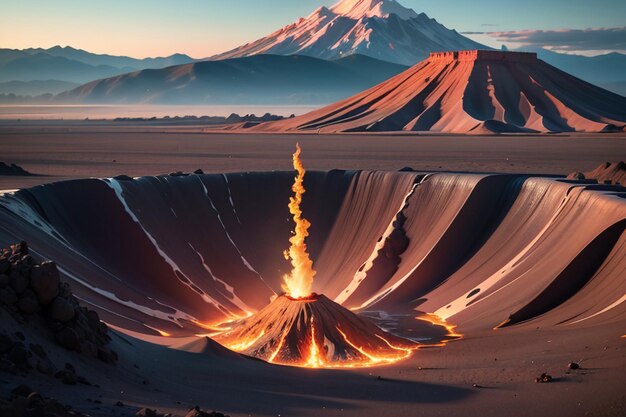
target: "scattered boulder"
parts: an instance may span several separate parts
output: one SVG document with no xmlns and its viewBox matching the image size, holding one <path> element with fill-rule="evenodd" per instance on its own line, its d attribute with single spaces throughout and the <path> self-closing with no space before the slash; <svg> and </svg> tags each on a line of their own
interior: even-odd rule
<svg viewBox="0 0 626 417">
<path fill-rule="evenodd" d="M 8 417 L 34 417 L 38 416 L 55 417 L 88 417 L 83 414 L 72 409 L 72 407 L 67 406 L 52 398 L 46 398 L 37 392 L 33 392 L 31 388 L 25 385 L 20 385 L 13 390 L 11 396 L 5 400 L 0 400 L 0 415 Z"/>
<path fill-rule="evenodd" d="M 13 176 L 29 176 L 33 175 L 20 166 L 13 163 L 9 164 L 4 162 L 0 162 L 0 175 Z"/>
<path fill-rule="evenodd" d="M 581 180 L 585 180 L 586 178 L 585 174 L 581 172 L 575 172 L 570 174 L 569 174 L 567 178 L 581 181 Z"/>
<path fill-rule="evenodd" d="M 15 307 L 15 305 L 19 299 L 17 295 L 13 289 L 9 286 L 5 288 L 0 289 L 0 302 L 5 305 L 11 307 Z"/>
<path fill-rule="evenodd" d="M 0 273 L 0 288 L 3 288 L 10 284 L 10 277 L 7 275 L 3 273 Z"/>
<path fill-rule="evenodd" d="M 27 295 L 17 300 L 17 308 L 19 308 L 21 312 L 27 314 L 31 314 L 36 313 L 39 308 L 39 304 L 34 296 L 35 295 Z"/>
<path fill-rule="evenodd" d="M 65 323 L 69 321 L 74 318 L 75 314 L 74 308 L 69 301 L 61 297 L 56 297 L 49 307 L 48 313 L 51 318 L 60 322 Z"/>
<path fill-rule="evenodd" d="M 13 394 L 17 396 L 23 397 L 27 397 L 32 393 L 34 392 L 28 385 L 22 384 L 14 388 L 11 392 Z"/>
<path fill-rule="evenodd" d="M 4 258 L 0 259 L 0 274 L 5 274 L 9 269 L 11 264 L 10 263 L 7 258 Z"/>
<path fill-rule="evenodd" d="M 185 417 L 230 417 L 228 416 L 218 412 L 212 411 L 214 412 L 208 412 L 201 410 L 199 406 L 195 406 L 195 407 L 189 410 Z"/>
<path fill-rule="evenodd" d="M 41 345 L 37 344 L 32 344 L 32 342 L 29 346 L 30 350 L 37 356 L 42 359 L 43 359 L 47 358 L 47 354 L 43 347 Z"/>
<path fill-rule="evenodd" d="M 39 265 L 35 265 L 31 270 L 31 285 L 40 303 L 46 305 L 53 301 L 59 293 L 59 273 L 56 264 L 50 261 L 45 261 Z"/>
<path fill-rule="evenodd" d="M 29 356 L 29 353 L 22 343 L 15 343 L 12 347 L 8 353 L 8 359 L 14 364 L 19 367 L 23 367 L 27 365 Z"/>
<path fill-rule="evenodd" d="M 540 377 L 536 378 L 535 379 L 535 383 L 548 383 L 552 382 L 552 376 L 546 373 L 542 373 Z"/>
<path fill-rule="evenodd" d="M 65 370 L 58 371 L 55 375 L 55 378 L 60 379 L 63 384 L 68 385 L 76 385 L 78 382 L 78 378 L 77 376 L 73 371 L 65 369 Z"/>
<path fill-rule="evenodd" d="M 57 342 L 62 346 L 69 350 L 79 350 L 80 344 L 80 340 L 78 335 L 76 331 L 69 327 L 65 327 L 64 329 L 57 333 L 55 337 Z"/>
<path fill-rule="evenodd" d="M 567 179 L 584 180 L 594 180 L 601 184 L 626 184 L 626 163 L 622 161 L 616 162 L 606 162 L 601 164 L 593 170 L 585 173 L 579 172 L 575 172 L 568 175 Z"/>
<path fill-rule="evenodd" d="M 19 269 L 13 269 L 10 274 L 10 283 L 11 287 L 15 292 L 15 293 L 19 295 L 23 293 L 28 287 L 29 282 L 27 278 L 23 276 Z"/>
<path fill-rule="evenodd" d="M 576 362 L 570 362 L 568 365 L 568 369 L 571 370 L 576 370 L 580 369 L 580 364 Z"/>
<path fill-rule="evenodd" d="M 0 354 L 4 354 L 9 352 L 9 351 L 13 345 L 13 342 L 11 338 L 5 334 L 0 334 Z"/>
<path fill-rule="evenodd" d="M 156 410 L 147 408 L 142 408 L 142 409 L 138 411 L 135 415 L 141 417 L 159 417 L 159 415 Z"/>
</svg>

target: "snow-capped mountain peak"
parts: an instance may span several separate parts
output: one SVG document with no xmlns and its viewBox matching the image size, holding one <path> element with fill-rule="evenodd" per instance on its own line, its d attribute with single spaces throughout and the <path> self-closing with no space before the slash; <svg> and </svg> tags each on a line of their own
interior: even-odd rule
<svg viewBox="0 0 626 417">
<path fill-rule="evenodd" d="M 390 14 L 394 14 L 404 20 L 415 18 L 419 15 L 415 11 L 404 7 L 394 0 L 343 0 L 333 6 L 330 10 L 334 13 L 338 15 L 355 19 L 359 19 L 365 17 L 371 17 L 388 18 Z"/>
<path fill-rule="evenodd" d="M 360 54 L 386 61 L 406 65 L 412 65 L 427 57 L 430 52 L 466 49 L 485 49 L 486 47 L 471 40 L 431 19 L 423 13 L 418 14 L 414 11 L 404 7 L 395 0 L 343 0 L 330 8 L 320 7 L 308 16 L 288 25 L 261 39 L 212 57 L 212 59 L 236 58 L 261 54 L 290 55 L 296 54 L 331 60 L 355 54 Z"/>
</svg>

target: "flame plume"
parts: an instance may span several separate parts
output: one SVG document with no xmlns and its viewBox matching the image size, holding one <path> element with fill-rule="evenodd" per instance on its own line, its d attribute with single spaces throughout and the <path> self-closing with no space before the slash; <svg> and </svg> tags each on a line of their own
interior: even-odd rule
<svg viewBox="0 0 626 417">
<path fill-rule="evenodd" d="M 293 164 L 294 168 L 297 172 L 292 189 L 294 196 L 290 198 L 289 209 L 295 223 L 293 235 L 289 240 L 291 244 L 289 249 L 284 252 L 285 259 L 290 260 L 292 267 L 291 274 L 284 274 L 282 289 L 291 297 L 297 299 L 304 298 L 312 294 L 312 286 L 314 277 L 316 272 L 313 268 L 313 263 L 308 254 L 305 239 L 309 234 L 308 230 L 311 225 L 310 222 L 303 218 L 300 206 L 302 202 L 302 196 L 306 191 L 303 184 L 305 170 L 300 159 L 301 149 L 298 143 L 296 146 L 296 151 L 293 155 Z"/>
</svg>

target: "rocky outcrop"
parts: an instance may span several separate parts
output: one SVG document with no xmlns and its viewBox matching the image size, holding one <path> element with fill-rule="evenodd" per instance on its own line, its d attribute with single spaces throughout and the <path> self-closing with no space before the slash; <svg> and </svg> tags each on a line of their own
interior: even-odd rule
<svg viewBox="0 0 626 417">
<path fill-rule="evenodd" d="M 107 325 L 101 322 L 97 313 L 81 306 L 73 295 L 69 284 L 60 281 L 59 272 L 54 262 L 48 261 L 37 263 L 29 253 L 26 242 L 22 242 L 0 251 L 0 307 L 10 313 L 19 323 L 30 324 L 47 329 L 52 339 L 59 345 L 69 350 L 110 363 L 116 362 L 116 354 L 108 348 L 109 339 Z M 32 355 L 20 341 L 15 342 L 5 335 L 0 335 L 0 364 L 5 359 L 4 369 L 10 369 L 11 365 L 21 368 L 27 367 L 28 358 Z"/>
<path fill-rule="evenodd" d="M 588 172 L 574 172 L 569 174 L 567 178 L 575 180 L 589 180 L 596 181 L 601 184 L 620 185 L 626 185 L 626 163 L 622 161 L 617 162 L 606 162 L 600 165 L 593 170 Z"/>
<path fill-rule="evenodd" d="M 3 162 L 0 162 L 0 175 L 15 176 L 28 176 L 33 175 L 25 170 L 21 167 L 15 164 L 7 164 Z"/>
<path fill-rule="evenodd" d="M 25 385 L 21 385 L 13 389 L 8 399 L 0 399 L 0 415 L 4 417 L 41 416 L 68 417 L 87 417 L 87 416 L 52 398 L 47 398 Z"/>
</svg>

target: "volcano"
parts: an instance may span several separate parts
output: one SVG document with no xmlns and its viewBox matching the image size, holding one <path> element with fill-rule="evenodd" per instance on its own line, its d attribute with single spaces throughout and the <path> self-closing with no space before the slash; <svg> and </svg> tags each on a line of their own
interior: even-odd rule
<svg viewBox="0 0 626 417">
<path fill-rule="evenodd" d="M 404 7 L 395 0 L 343 0 L 329 8 L 320 7 L 308 16 L 282 28 L 262 38 L 229 51 L 213 56 L 212 59 L 237 58 L 261 54 L 290 55 L 303 55 L 332 60 L 356 54 L 364 55 L 381 60 L 404 65 L 412 65 L 427 57 L 431 51 L 479 48 L 486 47 L 444 26 L 426 15 Z"/>
<path fill-rule="evenodd" d="M 255 315 L 232 323 L 229 330 L 214 337 L 215 340 L 232 350 L 262 359 L 272 363 L 309 367 L 344 367 L 367 366 L 390 363 L 406 358 L 417 347 L 416 343 L 390 334 L 382 330 L 369 320 L 362 318 L 323 295 L 313 294 L 307 297 L 296 299 L 282 294 Z"/>
<path fill-rule="evenodd" d="M 455 133 L 475 133 L 568 132 L 578 131 L 593 132 L 623 130 L 626 123 L 626 98 L 602 89 L 570 75 L 538 59 L 535 53 L 471 50 L 467 51 L 432 53 L 428 59 L 381 84 L 340 102 L 292 119 L 279 122 L 262 124 L 252 129 L 264 131 L 310 131 L 319 133 L 360 132 L 428 131 Z"/>
</svg>

